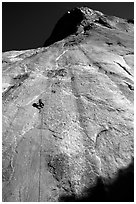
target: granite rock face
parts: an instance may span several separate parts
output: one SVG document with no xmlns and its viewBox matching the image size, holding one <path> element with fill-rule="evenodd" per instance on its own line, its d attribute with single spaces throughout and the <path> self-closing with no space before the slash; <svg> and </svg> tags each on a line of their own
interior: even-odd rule
<svg viewBox="0 0 136 204">
<path fill-rule="evenodd" d="M 125 192 L 118 194 L 119 187 L 108 192 L 110 184 L 116 184 L 121 173 L 128 170 L 129 166 L 133 166 L 133 109 L 134 87 L 133 83 L 134 65 L 134 52 L 133 21 L 111 16 L 107 16 L 98 11 L 94 11 L 85 7 L 75 9 L 63 16 L 56 26 L 50 38 L 45 42 L 44 47 L 36 49 L 21 51 L 11 51 L 3 53 L 3 121 L 2 125 L 3 137 L 3 201 L 10 202 L 35 202 L 58 201 L 98 201 L 132 201 L 133 192 L 128 197 Z M 125 180 L 130 191 L 129 182 L 133 181 L 131 173 L 129 181 L 125 176 Z M 106 186 L 108 190 L 100 190 Z M 116 192 L 115 197 L 111 192 Z M 95 188 L 99 185 L 99 189 Z"/>
</svg>

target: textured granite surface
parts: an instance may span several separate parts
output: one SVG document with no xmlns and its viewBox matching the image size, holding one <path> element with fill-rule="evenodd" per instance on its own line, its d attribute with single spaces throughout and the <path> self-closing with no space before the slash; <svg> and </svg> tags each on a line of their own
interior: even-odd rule
<svg viewBox="0 0 136 204">
<path fill-rule="evenodd" d="M 128 170 L 133 164 L 133 120 L 134 76 L 134 52 L 133 21 L 105 15 L 100 12 L 83 7 L 74 9 L 63 16 L 56 26 L 50 38 L 45 42 L 44 47 L 35 49 L 19 51 L 11 51 L 3 53 L 3 99 L 2 103 L 3 119 L 2 125 L 3 129 L 3 201 L 12 202 L 22 202 L 69 201 L 109 201 L 113 200 L 118 201 L 132 201 L 133 193 L 127 197 L 125 193 L 121 193 L 121 188 L 116 188 L 116 183 L 123 173 L 119 172 L 130 172 L 130 179 L 124 178 L 118 183 L 123 186 L 127 185 L 129 189 L 130 181 L 133 185 L 132 173 Z M 118 190 L 121 197 L 117 199 Z M 114 184 L 112 189 L 110 189 L 110 184 Z M 128 182 L 122 184 L 122 180 Z"/>
</svg>

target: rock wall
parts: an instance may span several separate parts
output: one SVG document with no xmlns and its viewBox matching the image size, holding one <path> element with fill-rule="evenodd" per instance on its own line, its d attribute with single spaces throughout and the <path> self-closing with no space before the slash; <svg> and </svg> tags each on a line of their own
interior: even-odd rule
<svg viewBox="0 0 136 204">
<path fill-rule="evenodd" d="M 134 67 L 133 36 L 133 23 L 126 20 L 115 17 L 106 16 L 98 11 L 94 11 L 88 8 L 77 8 L 60 20 L 51 37 L 45 44 L 51 46 L 31 50 L 21 51 L 12 51 L 3 53 L 3 161 L 3 201 L 12 202 L 38 202 L 71 200 L 82 201 L 89 199 L 99 201 L 111 201 L 112 196 L 105 197 L 106 190 L 102 191 L 102 197 L 94 196 L 94 189 L 98 186 L 108 188 L 110 184 L 115 184 L 122 169 L 127 169 L 133 162 L 133 93 L 134 89 L 133 80 Z M 75 19 L 75 28 L 68 28 L 68 33 L 63 32 L 61 38 L 57 37 L 62 24 L 69 18 L 68 15 Z M 128 197 L 120 193 L 122 197 L 118 198 L 112 197 L 116 201 L 132 201 L 133 197 L 132 192 Z M 95 192 L 99 192 L 99 187 Z M 130 183 L 133 185 L 132 178 Z"/>
</svg>

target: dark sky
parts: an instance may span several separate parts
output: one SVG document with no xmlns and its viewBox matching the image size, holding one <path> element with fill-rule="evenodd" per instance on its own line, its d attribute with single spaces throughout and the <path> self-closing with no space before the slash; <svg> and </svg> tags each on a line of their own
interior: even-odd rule
<svg viewBox="0 0 136 204">
<path fill-rule="evenodd" d="M 21 50 L 35 48 L 40 47 L 44 44 L 45 40 L 49 37 L 55 25 L 64 13 L 73 8 L 79 6 L 86 6 L 95 10 L 100 11 L 108 15 L 112 15 L 123 18 L 134 18 L 134 3 L 130 2 L 38 2 L 40 3 L 32 2 L 3 2 L 2 5 L 2 48 L 3 52 L 11 50 Z"/>
</svg>

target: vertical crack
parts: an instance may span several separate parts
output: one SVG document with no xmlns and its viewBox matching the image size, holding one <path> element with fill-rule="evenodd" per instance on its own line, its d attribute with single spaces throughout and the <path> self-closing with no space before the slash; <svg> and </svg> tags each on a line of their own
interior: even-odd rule
<svg viewBox="0 0 136 204">
<path fill-rule="evenodd" d="M 80 98 L 80 94 L 79 94 L 75 79 L 74 74 L 73 74 L 71 69 L 69 69 L 70 74 L 71 78 L 71 85 L 72 91 L 74 95 L 76 98 L 77 110 L 79 114 L 79 118 L 80 126 L 83 130 L 85 134 L 89 139 L 92 143 L 94 141 L 89 137 L 87 132 L 86 129 L 86 128 L 82 121 L 83 121 L 83 115 L 82 117 L 81 112 L 84 112 L 84 108 Z"/>
<path fill-rule="evenodd" d="M 99 156 L 97 155 L 95 147 L 94 140 L 89 137 L 87 130 L 87 128 L 84 123 L 87 119 L 81 114 L 85 112 L 85 110 L 83 104 L 80 97 L 80 92 L 79 94 L 77 85 L 76 80 L 73 73 L 72 74 L 72 70 L 69 69 L 70 74 L 71 78 L 71 85 L 72 91 L 74 95 L 76 98 L 77 110 L 79 114 L 79 120 L 80 126 L 82 129 L 85 135 L 89 140 L 89 143 L 87 143 L 87 150 L 85 146 L 85 148 L 89 154 L 90 155 L 90 159 L 93 158 L 95 158 L 95 163 L 97 169 L 98 167 L 98 172 L 96 173 L 95 171 L 95 175 L 99 176 L 101 173 L 101 160 Z M 90 165 L 92 165 L 91 163 Z"/>
</svg>

